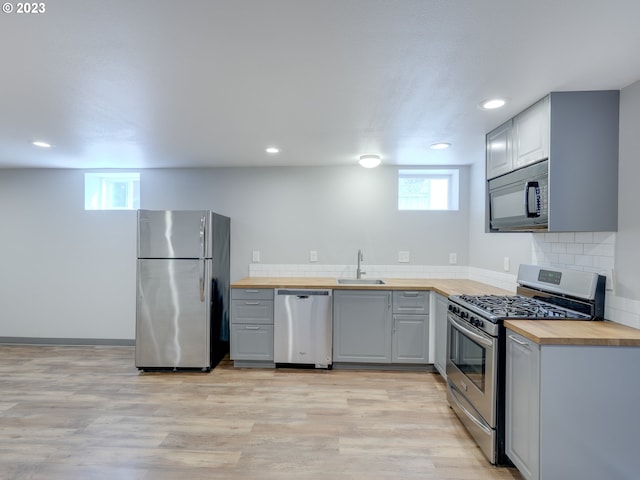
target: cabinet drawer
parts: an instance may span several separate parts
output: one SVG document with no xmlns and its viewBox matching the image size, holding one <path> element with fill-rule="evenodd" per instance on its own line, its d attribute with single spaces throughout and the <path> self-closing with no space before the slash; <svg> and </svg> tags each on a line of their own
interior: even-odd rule
<svg viewBox="0 0 640 480">
<path fill-rule="evenodd" d="M 233 360 L 273 361 L 273 350 L 274 346 L 273 325 L 234 324 L 231 328 L 230 357 Z"/>
<path fill-rule="evenodd" d="M 273 308 L 274 304 L 272 300 L 248 300 L 250 299 L 240 300 L 235 299 L 231 303 L 231 323 L 236 324 L 273 324 L 274 313 Z"/>
<path fill-rule="evenodd" d="M 231 298 L 234 299 L 264 300 L 273 300 L 274 296 L 274 289 L 253 289 L 233 288 L 231 291 Z"/>
<path fill-rule="evenodd" d="M 393 312 L 401 314 L 429 314 L 429 291 L 393 291 Z"/>
</svg>

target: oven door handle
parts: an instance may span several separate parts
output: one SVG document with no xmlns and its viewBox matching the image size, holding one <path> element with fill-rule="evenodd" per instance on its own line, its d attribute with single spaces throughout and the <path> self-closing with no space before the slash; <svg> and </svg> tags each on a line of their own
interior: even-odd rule
<svg viewBox="0 0 640 480">
<path fill-rule="evenodd" d="M 453 316 L 449 315 L 448 319 L 452 326 L 464 334 L 470 337 L 482 345 L 489 347 L 493 347 L 493 340 L 488 339 L 469 329 L 461 322 L 454 318 Z"/>
<path fill-rule="evenodd" d="M 491 435 L 491 428 L 486 425 L 482 422 L 471 412 L 467 409 L 459 399 L 457 394 L 454 388 L 449 385 L 448 387 L 451 394 L 451 398 L 453 398 L 457 405 L 465 414 L 465 415 L 487 434 Z"/>
</svg>

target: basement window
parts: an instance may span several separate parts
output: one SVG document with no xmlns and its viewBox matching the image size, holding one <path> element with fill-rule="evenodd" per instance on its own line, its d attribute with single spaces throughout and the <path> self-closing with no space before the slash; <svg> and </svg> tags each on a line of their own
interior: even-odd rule
<svg viewBox="0 0 640 480">
<path fill-rule="evenodd" d="M 140 172 L 93 172 L 91 173 L 85 173 L 85 210 L 136 210 L 140 208 Z"/>
<path fill-rule="evenodd" d="M 398 169 L 398 210 L 459 210 L 459 205 L 459 173 L 458 169 Z"/>
</svg>

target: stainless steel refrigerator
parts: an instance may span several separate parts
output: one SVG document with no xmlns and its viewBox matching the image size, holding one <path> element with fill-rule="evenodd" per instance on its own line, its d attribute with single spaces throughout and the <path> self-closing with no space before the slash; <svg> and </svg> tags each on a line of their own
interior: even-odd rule
<svg viewBox="0 0 640 480">
<path fill-rule="evenodd" d="M 209 372 L 228 351 L 229 339 L 229 278 L 230 218 L 208 211 L 162 211 L 138 210 L 136 337 L 135 362 L 139 370 L 188 369 L 198 369 Z"/>
</svg>

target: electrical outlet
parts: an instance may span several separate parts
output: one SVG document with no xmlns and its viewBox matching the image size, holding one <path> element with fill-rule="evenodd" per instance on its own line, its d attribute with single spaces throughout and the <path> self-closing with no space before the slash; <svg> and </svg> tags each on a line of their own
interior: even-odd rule
<svg viewBox="0 0 640 480">
<path fill-rule="evenodd" d="M 398 254 L 398 262 L 403 263 L 408 263 L 409 261 L 410 256 L 410 252 L 408 251 L 399 251 Z"/>
<path fill-rule="evenodd" d="M 508 257 L 504 257 L 503 261 L 503 265 L 504 271 L 509 271 L 510 269 L 510 258 Z"/>
<path fill-rule="evenodd" d="M 311 250 L 309 254 L 309 261 L 312 262 L 317 262 L 318 260 L 318 252 L 314 250 Z"/>
<path fill-rule="evenodd" d="M 452 264 L 457 264 L 457 254 L 455 253 L 450 253 L 449 256 L 449 263 Z"/>
<path fill-rule="evenodd" d="M 260 262 L 260 251 L 253 251 L 252 254 L 252 261 L 256 263 Z"/>
</svg>

